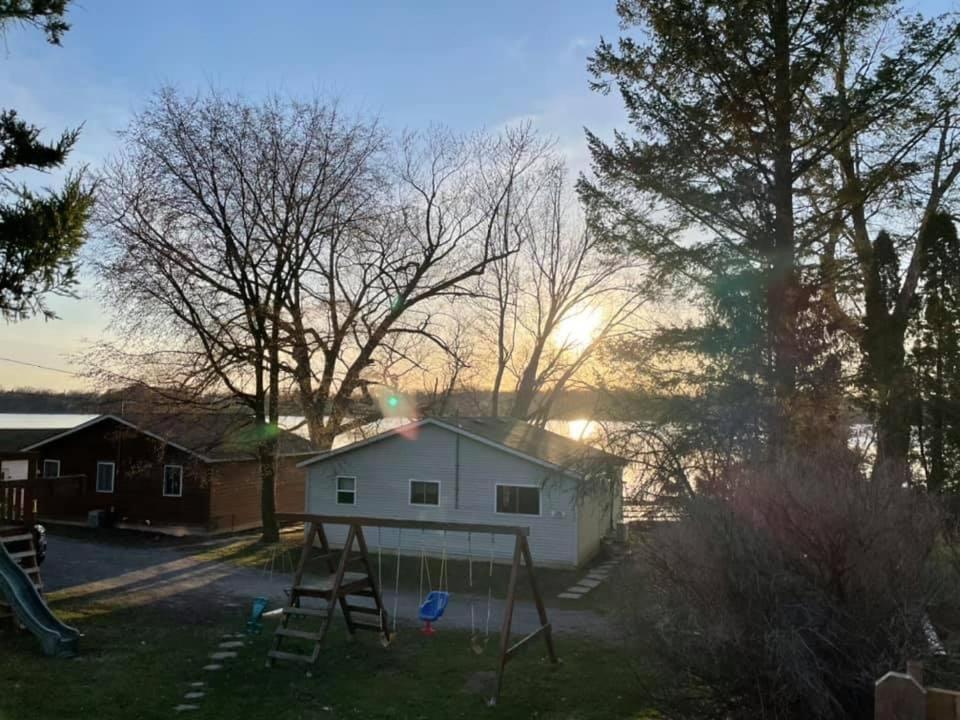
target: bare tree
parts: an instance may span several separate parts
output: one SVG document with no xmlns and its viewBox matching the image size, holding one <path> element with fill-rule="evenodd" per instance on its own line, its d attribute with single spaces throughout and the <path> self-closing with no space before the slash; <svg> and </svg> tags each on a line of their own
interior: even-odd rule
<svg viewBox="0 0 960 720">
<path fill-rule="evenodd" d="M 606 342 L 634 329 L 644 297 L 635 290 L 629 261 L 605 255 L 595 237 L 588 231 L 568 190 L 564 166 L 555 163 L 548 171 L 543 182 L 526 188 L 527 198 L 517 197 L 513 201 L 525 209 L 511 218 L 503 236 L 511 235 L 521 250 L 514 256 L 504 256 L 484 280 L 486 294 L 491 297 L 487 333 L 495 343 L 494 377 L 491 393 L 492 414 L 500 414 L 505 374 L 514 377 L 514 396 L 509 415 L 546 423 L 557 401 Z"/>
<path fill-rule="evenodd" d="M 125 151 L 104 170 L 98 220 L 104 242 L 98 268 L 107 300 L 115 311 L 117 344 L 98 353 L 113 361 L 106 371 L 146 379 L 197 396 L 225 392 L 251 410 L 258 432 L 264 539 L 275 539 L 274 475 L 279 399 L 286 352 L 287 323 L 283 321 L 284 305 L 303 272 L 304 250 L 316 237 L 337 232 L 347 219 L 362 213 L 377 184 L 376 164 L 384 139 L 376 124 L 343 118 L 335 105 L 270 100 L 258 106 L 216 94 L 186 99 L 170 89 L 159 92 L 123 135 Z"/>
<path fill-rule="evenodd" d="M 337 435 L 381 417 L 386 401 L 395 391 L 389 376 L 417 365 L 411 354 L 423 342 L 440 352 L 454 354 L 454 348 L 444 336 L 438 302 L 454 301 L 466 312 L 475 290 L 469 284 L 492 264 L 517 252 L 516 243 L 500 243 L 497 232 L 509 207 L 510 187 L 539 163 L 547 148 L 526 125 L 492 136 L 461 137 L 445 130 L 405 134 L 400 140 L 387 174 L 388 191 L 379 214 L 325 236 L 310 251 L 313 261 L 291 285 L 286 301 L 293 360 L 292 368 L 311 439 L 321 447 L 329 447 Z"/>
</svg>

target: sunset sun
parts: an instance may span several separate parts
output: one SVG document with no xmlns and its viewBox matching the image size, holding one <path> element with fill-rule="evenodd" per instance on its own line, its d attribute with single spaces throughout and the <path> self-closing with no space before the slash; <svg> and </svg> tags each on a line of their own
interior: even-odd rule
<svg viewBox="0 0 960 720">
<path fill-rule="evenodd" d="M 580 310 L 563 319 L 557 327 L 556 336 L 558 344 L 582 351 L 595 338 L 603 319 L 602 311 L 598 308 L 593 307 Z"/>
</svg>

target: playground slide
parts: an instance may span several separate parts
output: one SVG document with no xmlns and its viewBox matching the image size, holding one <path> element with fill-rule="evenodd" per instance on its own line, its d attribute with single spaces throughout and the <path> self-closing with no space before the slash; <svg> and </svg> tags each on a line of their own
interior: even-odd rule
<svg viewBox="0 0 960 720">
<path fill-rule="evenodd" d="M 6 549 L 0 543 L 0 594 L 12 608 L 22 624 L 40 640 L 45 655 L 52 656 L 70 657 L 78 653 L 79 631 L 60 622 L 51 611 L 25 572 L 10 556 Z"/>
</svg>

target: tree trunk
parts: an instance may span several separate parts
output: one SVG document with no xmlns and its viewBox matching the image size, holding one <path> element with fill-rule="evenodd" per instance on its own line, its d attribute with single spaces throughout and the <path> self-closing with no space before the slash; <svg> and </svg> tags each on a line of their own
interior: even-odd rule
<svg viewBox="0 0 960 720">
<path fill-rule="evenodd" d="M 273 427 L 264 422 L 262 418 L 257 422 L 257 432 L 261 440 L 258 446 L 258 456 L 260 468 L 261 486 L 262 541 L 267 542 L 275 542 L 279 540 L 279 528 L 276 517 L 275 493 L 276 477 L 276 461 L 277 437 Z"/>
<path fill-rule="evenodd" d="M 768 331 L 773 358 L 773 388 L 776 405 L 771 436 L 772 449 L 783 448 L 789 442 L 791 406 L 794 394 L 797 359 L 796 323 L 797 301 L 797 279 L 795 265 L 795 233 L 793 200 L 792 93 L 789 10 L 787 0 L 776 0 L 771 20 L 774 31 L 775 76 L 774 81 L 774 184 L 772 190 L 775 213 L 769 253 L 770 267 L 766 290 Z"/>
</svg>

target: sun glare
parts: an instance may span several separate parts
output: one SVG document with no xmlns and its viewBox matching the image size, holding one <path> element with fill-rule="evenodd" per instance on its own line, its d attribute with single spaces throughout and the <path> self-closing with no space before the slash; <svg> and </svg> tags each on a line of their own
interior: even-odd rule
<svg viewBox="0 0 960 720">
<path fill-rule="evenodd" d="M 579 440 L 583 440 L 591 437 L 596 434 L 598 428 L 596 423 L 589 419 L 577 419 L 568 421 L 568 434 L 572 439 Z"/>
<path fill-rule="evenodd" d="M 595 338 L 603 318 L 601 310 L 594 307 L 581 310 L 563 319 L 558 325 L 556 331 L 556 339 L 559 344 L 577 349 L 583 349 Z"/>
</svg>

